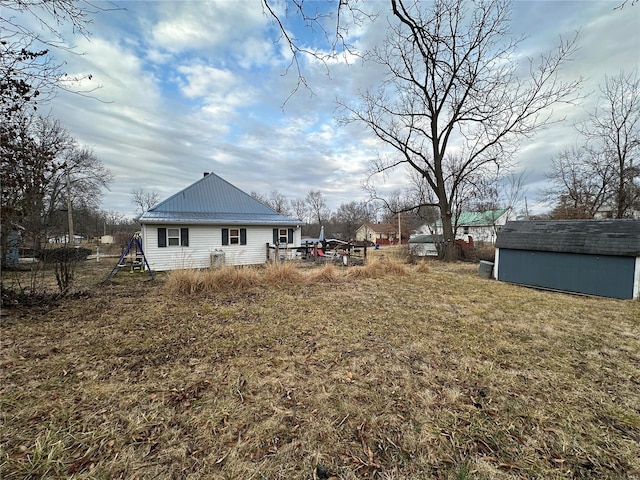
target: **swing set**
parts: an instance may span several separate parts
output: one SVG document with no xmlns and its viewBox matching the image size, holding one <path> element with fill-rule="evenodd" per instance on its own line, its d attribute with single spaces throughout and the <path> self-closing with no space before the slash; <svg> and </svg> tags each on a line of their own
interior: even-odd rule
<svg viewBox="0 0 640 480">
<path fill-rule="evenodd" d="M 150 275 L 151 279 L 155 279 L 154 274 L 149 265 L 143 250 L 140 232 L 135 234 L 130 239 L 119 260 L 105 280 L 105 281 L 113 277 L 122 269 L 129 268 L 130 272 L 142 271 L 146 268 Z"/>
</svg>

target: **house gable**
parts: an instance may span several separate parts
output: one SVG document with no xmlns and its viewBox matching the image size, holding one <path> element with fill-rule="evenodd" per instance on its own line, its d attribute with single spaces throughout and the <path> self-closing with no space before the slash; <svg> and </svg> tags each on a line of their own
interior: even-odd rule
<svg viewBox="0 0 640 480">
<path fill-rule="evenodd" d="M 152 270 L 169 270 L 187 268 L 201 268 L 224 265 L 249 265 L 265 263 L 269 258 L 270 245 L 277 244 L 280 249 L 294 248 L 300 245 L 300 221 L 279 213 L 214 174 L 210 174 L 165 200 L 142 215 L 140 219 L 145 254 Z"/>
<path fill-rule="evenodd" d="M 153 208 L 143 214 L 140 218 L 140 223 L 208 224 L 279 225 L 294 225 L 301 224 L 300 220 L 290 218 L 275 211 L 215 174 L 210 173 L 196 182 L 163 201 Z"/>
</svg>

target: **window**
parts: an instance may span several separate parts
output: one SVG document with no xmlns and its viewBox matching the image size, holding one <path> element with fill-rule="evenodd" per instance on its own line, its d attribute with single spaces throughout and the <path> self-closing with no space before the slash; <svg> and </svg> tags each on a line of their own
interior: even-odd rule
<svg viewBox="0 0 640 480">
<path fill-rule="evenodd" d="M 180 244 L 180 230 L 177 228 L 169 228 L 167 229 L 167 233 L 168 245 L 171 246 L 179 246 Z"/>
<path fill-rule="evenodd" d="M 274 245 L 281 245 L 279 244 L 285 245 L 294 243 L 294 232 L 293 228 L 273 228 L 273 241 Z"/>
<path fill-rule="evenodd" d="M 463 229 L 463 234 L 468 235 L 469 233 L 469 226 L 464 226 Z"/>
<path fill-rule="evenodd" d="M 240 234 L 239 229 L 229 229 L 229 244 L 232 245 L 236 245 L 240 244 Z"/>
<path fill-rule="evenodd" d="M 222 228 L 222 245 L 247 245 L 247 239 L 246 228 Z"/>
<path fill-rule="evenodd" d="M 177 227 L 166 228 L 162 227 L 157 229 L 157 233 L 158 247 L 160 248 L 178 246 L 189 246 L 189 228 L 175 228 Z"/>
</svg>

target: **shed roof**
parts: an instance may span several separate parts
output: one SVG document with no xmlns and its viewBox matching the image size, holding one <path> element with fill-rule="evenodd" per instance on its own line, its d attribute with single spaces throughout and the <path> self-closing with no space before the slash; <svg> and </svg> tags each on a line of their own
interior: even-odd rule
<svg viewBox="0 0 640 480">
<path fill-rule="evenodd" d="M 210 173 L 189 186 L 163 201 L 153 208 L 143 214 L 140 218 L 140 223 L 211 224 L 274 225 L 290 225 L 299 224 L 300 220 L 290 218 L 275 211 L 215 174 Z"/>
<path fill-rule="evenodd" d="M 420 235 L 415 235 L 410 237 L 409 239 L 409 243 L 412 244 L 417 243 L 415 244 L 422 243 L 435 243 L 434 240 L 433 236 L 428 234 L 418 234 Z"/>
<path fill-rule="evenodd" d="M 493 226 L 497 220 L 509 210 L 507 209 L 499 209 L 497 210 L 493 210 L 481 212 L 461 212 L 458 218 L 457 225 L 462 226 Z M 439 219 L 435 222 L 437 226 L 441 226 L 443 221 Z"/>
<path fill-rule="evenodd" d="M 621 256 L 640 256 L 640 220 L 564 220 L 562 221 L 511 221 L 506 223 L 497 234 L 496 247 L 508 249 L 542 251 Z"/>
</svg>

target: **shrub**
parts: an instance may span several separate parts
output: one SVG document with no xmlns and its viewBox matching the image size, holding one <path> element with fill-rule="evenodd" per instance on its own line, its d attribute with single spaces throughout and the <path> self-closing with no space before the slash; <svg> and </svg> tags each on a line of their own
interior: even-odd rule
<svg viewBox="0 0 640 480">
<path fill-rule="evenodd" d="M 273 262 L 266 265 L 265 274 L 265 281 L 269 284 L 292 284 L 301 283 L 303 276 L 299 269 L 293 264 L 289 262 Z"/>
<path fill-rule="evenodd" d="M 338 276 L 337 270 L 335 266 L 331 264 L 326 264 L 319 268 L 310 270 L 307 274 L 307 281 L 310 283 L 331 283 L 336 281 Z"/>
<path fill-rule="evenodd" d="M 83 247 L 76 248 L 72 247 L 62 247 L 60 248 L 44 249 L 37 254 L 37 258 L 45 263 L 64 262 L 77 262 L 84 261 L 91 254 L 91 250 Z"/>
</svg>

